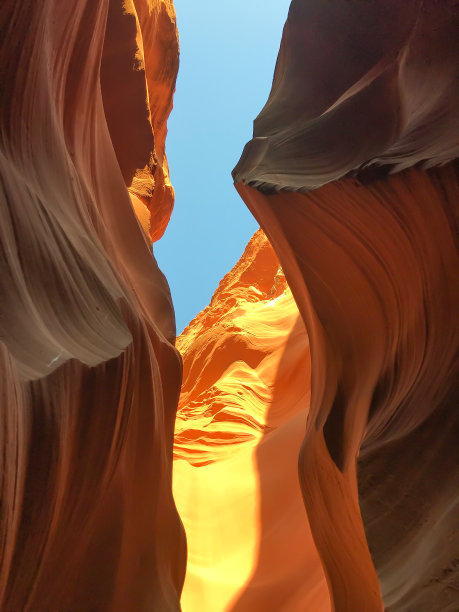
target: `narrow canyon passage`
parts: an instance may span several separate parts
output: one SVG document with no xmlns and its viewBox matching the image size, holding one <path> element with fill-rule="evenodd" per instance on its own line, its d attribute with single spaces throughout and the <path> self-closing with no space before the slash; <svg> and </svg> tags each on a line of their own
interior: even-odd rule
<svg viewBox="0 0 459 612">
<path fill-rule="evenodd" d="M 458 468 L 459 219 L 459 9 L 455 0 L 330 0 L 292 0 L 285 25 L 270 93 L 232 175 L 235 189 L 259 225 L 239 260 L 215 288 L 211 301 L 176 338 L 175 314 L 168 282 L 154 257 L 154 246 L 163 239 L 173 211 L 174 195 L 166 153 L 166 136 L 179 66 L 178 28 L 173 0 L 4 0 L 0 8 L 0 606 L 1 612 L 441 612 L 458 612 Z M 240 65 L 220 66 L 236 80 Z M 187 247 L 176 244 L 177 259 L 187 259 Z M 215 232 L 232 233 L 225 221 Z"/>
<path fill-rule="evenodd" d="M 176 424 L 174 455 L 174 496 L 187 533 L 189 547 L 186 579 L 182 596 L 183 611 L 233 610 L 237 612 L 256 610 L 297 612 L 307 609 L 329 612 L 330 604 L 325 579 L 309 528 L 297 475 L 297 460 L 306 425 L 309 397 L 310 356 L 307 335 L 277 258 L 260 229 L 250 241 L 241 259 L 221 282 L 209 306 L 183 331 L 177 345 L 183 356 L 184 377 Z"/>
</svg>

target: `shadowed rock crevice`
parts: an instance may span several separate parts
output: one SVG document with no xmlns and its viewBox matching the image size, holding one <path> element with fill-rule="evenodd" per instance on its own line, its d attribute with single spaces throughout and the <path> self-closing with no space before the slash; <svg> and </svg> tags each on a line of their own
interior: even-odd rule
<svg viewBox="0 0 459 612">
<path fill-rule="evenodd" d="M 154 147 L 154 136 L 149 116 L 145 67 L 137 42 L 138 34 L 137 15 L 128 12 L 125 0 L 110 0 L 101 65 L 100 78 L 105 115 L 111 138 L 125 183 L 129 186 L 137 170 L 142 169 L 149 163 Z"/>
<path fill-rule="evenodd" d="M 178 611 L 186 561 L 185 535 L 172 498 L 172 456 L 173 426 L 181 382 L 181 360 L 175 348 L 175 323 L 169 289 L 134 212 L 126 185 L 153 155 L 153 136 L 149 113 L 145 70 L 132 70 L 140 39 L 144 51 L 155 35 L 141 36 L 140 19 L 132 3 L 80 0 L 29 3 L 6 0 L 0 11 L 0 30 L 9 34 L 0 40 L 2 85 L 0 160 L 0 341 L 2 375 L 0 379 L 0 497 L 2 501 L 0 529 L 0 608 L 5 611 L 109 610 L 131 612 L 147 609 Z M 125 123 L 111 115 L 109 133 L 101 92 L 100 67 L 108 14 L 109 43 L 113 61 L 104 94 L 124 101 Z M 165 123 L 176 76 L 172 75 L 157 98 L 165 97 L 165 114 L 155 119 Z M 160 12 L 163 0 L 140 0 L 136 3 L 142 15 Z M 156 227 L 143 227 L 153 234 L 166 224 L 172 204 L 171 193 Z M 176 43 L 169 52 L 179 54 L 171 3 L 165 4 Z"/>
</svg>

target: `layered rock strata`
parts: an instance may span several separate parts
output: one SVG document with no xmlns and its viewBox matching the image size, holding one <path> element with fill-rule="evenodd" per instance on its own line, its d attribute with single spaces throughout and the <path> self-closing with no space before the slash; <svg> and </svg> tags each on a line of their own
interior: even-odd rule
<svg viewBox="0 0 459 612">
<path fill-rule="evenodd" d="M 178 610 L 185 565 L 184 533 L 173 502 L 171 484 L 173 427 L 181 380 L 181 360 L 174 346 L 175 326 L 169 288 L 152 255 L 150 242 L 136 219 L 126 186 L 143 207 L 142 224 L 154 239 L 162 233 L 173 205 L 164 152 L 165 123 L 170 109 L 178 59 L 178 46 L 173 9 L 170 1 L 46 0 L 33 3 L 5 0 L 0 10 L 1 126 L 0 159 L 1 187 L 0 263 L 1 445 L 0 608 L 5 611 L 110 610 Z"/>
<path fill-rule="evenodd" d="M 457 182 L 458 14 L 456 2 L 427 0 L 292 1 L 269 101 L 255 123 L 254 135 L 234 173 L 237 188 L 273 243 L 301 314 L 301 318 L 274 253 L 259 232 L 236 267 L 223 281 L 207 310 L 199 315 L 180 339 L 185 371 L 176 435 L 174 491 L 190 536 L 190 561 L 182 602 L 185 611 L 374 611 L 455 612 L 457 590 L 457 373 L 458 325 Z M 0 10 L 1 129 L 0 152 L 0 303 L 1 417 L 0 608 L 6 612 L 70 610 L 177 611 L 185 572 L 185 538 L 172 496 L 172 441 L 181 377 L 170 291 L 151 253 L 151 242 L 162 236 L 174 204 L 163 143 L 179 60 L 174 11 L 170 0 L 43 0 L 33 3 L 5 0 Z M 295 475 L 299 453 L 300 485 Z"/>
<path fill-rule="evenodd" d="M 183 612 L 252 612 L 257 609 L 266 612 L 330 612 L 330 602 L 324 574 L 310 533 L 297 476 L 297 457 L 304 434 L 309 406 L 310 355 L 305 328 L 274 251 L 262 231 L 257 231 L 240 260 L 221 282 L 208 307 L 197 316 L 178 339 L 177 345 L 183 356 L 184 377 L 175 430 L 174 463 L 174 496 L 187 533 L 189 555 L 182 601 Z"/>
<path fill-rule="evenodd" d="M 137 215 L 146 233 L 155 241 L 161 238 L 169 221 L 173 206 L 174 198 L 165 151 L 165 141 L 167 130 L 167 119 L 172 108 L 172 100 L 178 68 L 179 50 L 174 7 L 171 0 L 110 0 L 109 5 L 101 69 L 101 80 L 104 109 L 117 158 Z"/>
<path fill-rule="evenodd" d="M 457 411 L 458 289 L 457 208 L 459 196 L 456 160 L 458 152 L 458 10 L 455 2 L 319 2 L 293 1 L 286 24 L 269 100 L 254 124 L 254 134 L 233 174 L 237 189 L 267 234 L 276 251 L 308 331 L 312 358 L 311 405 L 299 462 L 301 486 L 312 532 L 326 574 L 334 609 L 340 612 L 371 611 L 401 611 L 455 610 L 457 599 L 457 534 L 458 432 Z"/>
</svg>

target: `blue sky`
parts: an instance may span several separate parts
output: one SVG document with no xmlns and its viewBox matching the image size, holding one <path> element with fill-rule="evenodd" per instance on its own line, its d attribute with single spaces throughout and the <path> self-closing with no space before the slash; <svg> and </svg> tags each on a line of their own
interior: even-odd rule
<svg viewBox="0 0 459 612">
<path fill-rule="evenodd" d="M 290 0 L 200 0 L 199 4 L 186 0 L 175 0 L 181 51 L 179 75 L 166 145 L 171 177 L 176 193 L 175 206 L 171 221 L 164 236 L 154 247 L 155 255 L 170 284 L 176 316 L 178 334 L 209 302 L 222 277 L 230 270 L 242 253 L 246 244 L 258 226 L 235 190 L 232 181 L 231 172 L 252 132 L 252 122 L 263 106 L 269 94 L 276 59 Z"/>
</svg>

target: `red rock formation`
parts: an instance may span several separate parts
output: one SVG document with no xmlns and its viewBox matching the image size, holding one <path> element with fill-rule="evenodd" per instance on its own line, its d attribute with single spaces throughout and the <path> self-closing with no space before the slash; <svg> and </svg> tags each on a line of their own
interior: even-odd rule
<svg viewBox="0 0 459 612">
<path fill-rule="evenodd" d="M 172 499 L 171 478 L 173 426 L 181 379 L 181 360 L 174 347 L 175 325 L 169 290 L 133 211 L 124 180 L 153 210 L 151 236 L 159 237 L 170 213 L 172 201 L 164 155 L 165 122 L 170 105 L 177 64 L 177 43 L 173 10 L 169 2 L 138 0 L 134 4 L 119 1 L 51 0 L 29 3 L 6 0 L 0 9 L 1 127 L 0 158 L 1 187 L 0 274 L 1 440 L 0 608 L 6 612 L 74 610 L 178 610 L 185 565 L 184 534 Z M 148 165 L 160 192 L 151 198 L 138 188 L 138 171 Z M 146 87 L 144 71 L 131 71 L 136 61 L 148 72 Z M 151 123 L 158 131 L 154 150 Z M 117 110 L 123 113 L 121 121 L 116 121 Z"/>
<path fill-rule="evenodd" d="M 271 95 L 235 173 L 237 188 L 270 237 L 300 309 L 301 320 L 272 250 L 258 233 L 239 264 L 223 281 L 211 304 L 186 331 L 179 344 L 185 358 L 185 376 L 176 433 L 174 490 L 190 535 L 190 562 L 183 599 L 185 611 L 329 611 L 346 612 L 375 611 L 420 612 L 455 611 L 457 474 L 457 392 L 454 381 L 459 335 L 455 223 L 459 191 L 454 160 L 457 156 L 458 12 L 454 0 L 293 1 L 285 30 Z M 171 0 L 44 0 L 32 3 L 5 0 L 0 9 L 1 129 L 0 152 L 0 280 L 1 440 L 0 607 L 5 612 L 74 610 L 177 611 L 185 570 L 185 540 L 172 496 L 172 441 L 181 377 L 169 288 L 151 253 L 151 241 L 161 237 L 174 204 L 164 145 L 178 62 L 178 42 Z M 313 372 L 309 386 L 309 334 Z M 299 451 L 301 490 L 295 468 Z"/>
<path fill-rule="evenodd" d="M 457 273 L 459 269 L 455 222 L 459 192 L 456 169 L 452 160 L 458 155 L 458 10 L 454 2 L 315 2 L 293 1 L 281 46 L 270 99 L 255 123 L 254 134 L 234 172 L 238 191 L 265 230 L 278 255 L 310 336 L 312 365 L 311 404 L 307 430 L 300 456 L 300 479 L 311 528 L 326 573 L 335 611 L 346 612 L 382 610 L 382 597 L 389 611 L 456 610 L 453 582 L 458 570 L 454 560 L 457 549 L 457 420 L 456 361 L 459 342 Z"/>
<path fill-rule="evenodd" d="M 167 132 L 167 119 L 172 108 L 172 99 L 178 67 L 179 49 L 174 7 L 171 0 L 110 0 L 101 71 L 101 81 L 105 112 L 116 154 L 136 212 L 147 234 L 155 241 L 161 238 L 168 224 L 173 207 L 174 193 L 170 182 L 167 160 L 165 153 L 165 140 Z"/>
<path fill-rule="evenodd" d="M 308 526 L 297 475 L 297 458 L 305 428 L 309 404 L 309 346 L 304 326 L 276 257 L 263 232 L 257 231 L 240 260 L 221 282 L 210 303 L 183 332 L 177 344 L 183 356 L 184 378 L 176 425 L 174 453 L 174 497 L 186 528 L 189 550 L 187 572 L 182 599 L 183 611 L 284 612 L 330 612 L 330 601 L 324 575 Z"/>
</svg>

